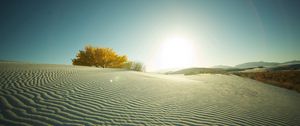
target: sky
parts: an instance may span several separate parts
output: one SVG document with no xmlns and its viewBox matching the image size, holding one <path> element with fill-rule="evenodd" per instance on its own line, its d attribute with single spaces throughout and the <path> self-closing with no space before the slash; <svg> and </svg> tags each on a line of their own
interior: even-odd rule
<svg viewBox="0 0 300 126">
<path fill-rule="evenodd" d="M 205 67 L 217 65 L 234 65 L 251 61 L 261 61 L 282 62 L 300 59 L 300 1 L 294 0 L 191 0 L 107 0 L 107 1 L 95 0 L 2 0 L 0 6 L 0 60 L 7 60 L 24 61 L 38 63 L 61 64 L 71 64 L 71 59 L 75 58 L 77 52 L 83 49 L 85 45 L 113 48 L 118 54 L 123 54 L 128 56 L 130 60 L 142 62 L 153 69 L 158 68 L 155 64 L 159 58 L 161 46 L 170 36 L 184 37 L 187 40 L 193 42 L 194 55 L 193 66 L 198 67 Z M 178 48 L 178 53 L 182 50 Z"/>
</svg>

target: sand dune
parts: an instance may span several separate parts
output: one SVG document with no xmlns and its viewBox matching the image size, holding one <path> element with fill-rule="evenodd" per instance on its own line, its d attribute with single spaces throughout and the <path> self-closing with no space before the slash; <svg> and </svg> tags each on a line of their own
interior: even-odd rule
<svg viewBox="0 0 300 126">
<path fill-rule="evenodd" d="M 63 65 L 46 65 L 11 63 L 2 62 L 0 65 L 0 124 L 5 125 L 116 125 L 290 125 L 300 125 L 300 94 L 296 92 L 269 85 L 261 84 L 261 82 L 232 75 L 194 75 L 190 76 L 172 75 L 163 75 L 133 72 L 114 69 L 103 69 Z"/>
</svg>

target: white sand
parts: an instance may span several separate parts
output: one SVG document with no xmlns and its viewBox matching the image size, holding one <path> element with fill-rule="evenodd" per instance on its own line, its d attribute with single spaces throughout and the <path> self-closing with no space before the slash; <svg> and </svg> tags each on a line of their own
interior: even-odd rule
<svg viewBox="0 0 300 126">
<path fill-rule="evenodd" d="M 84 67 L 78 67 L 63 65 L 40 65 L 2 62 L 0 65 L 0 97 L 1 101 L 0 108 L 0 124 L 7 125 L 88 125 L 102 124 L 103 125 L 256 125 L 300 125 L 300 93 L 281 88 L 276 87 L 252 80 L 235 76 L 219 75 L 195 75 L 191 76 L 169 75 L 162 75 L 132 72 L 113 69 L 103 69 Z"/>
</svg>

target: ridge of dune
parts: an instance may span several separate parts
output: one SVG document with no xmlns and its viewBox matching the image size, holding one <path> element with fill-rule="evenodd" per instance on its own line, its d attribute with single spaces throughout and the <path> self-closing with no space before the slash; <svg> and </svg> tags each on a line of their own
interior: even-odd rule
<svg viewBox="0 0 300 126">
<path fill-rule="evenodd" d="M 0 124 L 5 125 L 112 125 L 282 125 L 295 126 L 300 124 L 300 94 L 289 90 L 263 84 L 260 82 L 253 80 L 231 75 L 196 75 L 190 76 L 168 75 L 164 75 L 127 71 L 115 69 L 103 69 L 87 67 L 60 65 L 27 64 L 23 63 L 13 64 L 5 62 L 0 62 Z"/>
</svg>

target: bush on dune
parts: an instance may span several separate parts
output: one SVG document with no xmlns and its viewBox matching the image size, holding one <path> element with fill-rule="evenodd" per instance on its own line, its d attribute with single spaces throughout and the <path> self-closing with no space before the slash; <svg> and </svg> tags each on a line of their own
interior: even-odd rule
<svg viewBox="0 0 300 126">
<path fill-rule="evenodd" d="M 92 66 L 100 67 L 105 68 L 122 68 L 127 61 L 127 56 L 120 56 L 110 48 L 98 48 L 90 46 L 86 46 L 85 49 L 86 50 L 80 50 L 75 59 L 72 59 L 72 63 L 73 65 Z"/>
<path fill-rule="evenodd" d="M 128 70 L 138 71 L 143 72 L 145 71 L 145 65 L 143 63 L 139 62 L 129 61 L 130 62 L 126 62 L 123 67 L 124 68 Z"/>
</svg>

